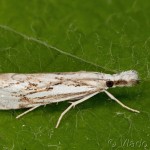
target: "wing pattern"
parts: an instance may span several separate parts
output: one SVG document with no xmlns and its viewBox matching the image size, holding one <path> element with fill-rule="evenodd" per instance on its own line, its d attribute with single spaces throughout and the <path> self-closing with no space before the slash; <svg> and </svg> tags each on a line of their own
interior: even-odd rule
<svg viewBox="0 0 150 150">
<path fill-rule="evenodd" d="M 16 74 L 12 73 L 6 74 L 0 74 L 0 109 L 15 109 L 33 107 L 40 104 L 46 105 L 46 104 L 59 102 L 67 100 L 73 100 L 81 98 L 94 92 L 97 90 L 97 83 L 98 77 L 97 79 L 97 74 L 84 72 L 79 72 L 75 73 L 59 73 L 47 74 L 49 73 L 41 74 Z"/>
</svg>

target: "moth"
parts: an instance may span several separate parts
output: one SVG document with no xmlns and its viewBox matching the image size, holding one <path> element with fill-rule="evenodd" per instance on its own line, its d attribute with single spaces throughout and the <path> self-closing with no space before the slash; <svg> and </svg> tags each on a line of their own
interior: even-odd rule
<svg viewBox="0 0 150 150">
<path fill-rule="evenodd" d="M 107 90 L 110 88 L 128 86 L 133 86 L 139 82 L 137 71 L 131 70 L 111 75 L 103 73 L 95 72 L 88 72 L 84 71 L 76 72 L 52 73 L 42 73 L 26 74 L 8 73 L 0 74 L 0 110 L 18 109 L 25 108 L 30 108 L 15 118 L 19 118 L 24 115 L 33 110 L 41 106 L 53 103 L 56 103 L 64 101 L 69 101 L 70 105 L 60 116 L 56 125 L 56 129 L 59 125 L 61 120 L 66 113 L 72 108 L 99 93 L 104 92 L 113 100 L 115 101 L 123 107 L 129 110 L 138 113 L 140 112 L 125 105 L 116 98 L 109 92 Z"/>
</svg>

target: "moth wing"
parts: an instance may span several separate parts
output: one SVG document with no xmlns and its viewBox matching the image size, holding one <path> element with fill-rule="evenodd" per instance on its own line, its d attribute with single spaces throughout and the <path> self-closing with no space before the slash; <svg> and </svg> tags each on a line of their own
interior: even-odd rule
<svg viewBox="0 0 150 150">
<path fill-rule="evenodd" d="M 33 107 L 40 104 L 43 105 L 51 103 L 61 102 L 61 101 L 78 99 L 96 91 L 97 89 L 97 81 L 83 79 L 80 77 L 82 79 L 73 78 L 75 79 L 64 78 L 63 80 L 62 76 L 54 74 L 1 74 L 0 77 L 0 109 L 15 109 Z"/>
</svg>

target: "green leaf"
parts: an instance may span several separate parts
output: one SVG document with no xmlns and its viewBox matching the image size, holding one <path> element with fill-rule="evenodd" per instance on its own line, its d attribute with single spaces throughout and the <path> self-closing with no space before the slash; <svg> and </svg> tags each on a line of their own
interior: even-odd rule
<svg viewBox="0 0 150 150">
<path fill-rule="evenodd" d="M 117 88 L 109 90 L 112 94 L 125 104 L 133 108 L 140 110 L 141 114 L 136 114 L 128 111 L 109 99 L 104 93 L 99 94 L 74 108 L 65 115 L 58 129 L 55 129 L 56 122 L 62 112 L 69 104 L 65 102 L 57 104 L 48 105 L 45 107 L 41 107 L 35 110 L 18 120 L 14 119 L 18 115 L 26 110 L 18 110 L 0 111 L 0 149 L 5 150 L 16 149 L 14 150 L 42 149 L 59 150 L 74 149 L 79 150 L 86 149 L 90 150 L 105 149 L 150 149 L 150 108 L 149 94 L 150 84 L 150 27 L 150 2 L 147 0 L 142 1 L 138 0 L 133 1 L 129 0 L 98 0 L 94 1 L 78 0 L 72 1 L 66 0 L 62 1 L 56 0 L 24 0 L 20 1 L 16 0 L 1 0 L 0 5 L 0 73 L 9 72 L 27 73 L 40 72 L 64 72 L 81 71 L 79 70 L 112 73 L 128 70 L 138 70 L 141 82 L 138 86 L 130 88 Z"/>
</svg>

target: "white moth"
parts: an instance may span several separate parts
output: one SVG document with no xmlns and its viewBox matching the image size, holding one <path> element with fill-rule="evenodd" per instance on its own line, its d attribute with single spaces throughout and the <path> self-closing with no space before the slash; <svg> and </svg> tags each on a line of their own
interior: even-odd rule
<svg viewBox="0 0 150 150">
<path fill-rule="evenodd" d="M 61 114 L 55 127 L 57 128 L 61 120 L 65 113 L 78 104 L 88 99 L 101 92 L 105 92 L 109 97 L 118 103 L 123 107 L 131 111 L 139 113 L 139 111 L 128 107 L 122 103 L 111 94 L 107 90 L 108 88 L 113 87 L 131 86 L 139 82 L 138 76 L 136 71 L 130 70 L 132 71 L 128 71 L 116 74 L 111 75 L 97 72 L 79 72 L 57 73 L 49 73 L 27 74 L 22 74 L 10 73 L 0 74 L 0 109 L 3 110 L 29 108 L 31 108 L 15 118 L 18 118 L 40 106 L 52 103 L 55 103 L 63 101 L 68 101 L 72 104 Z"/>
</svg>

